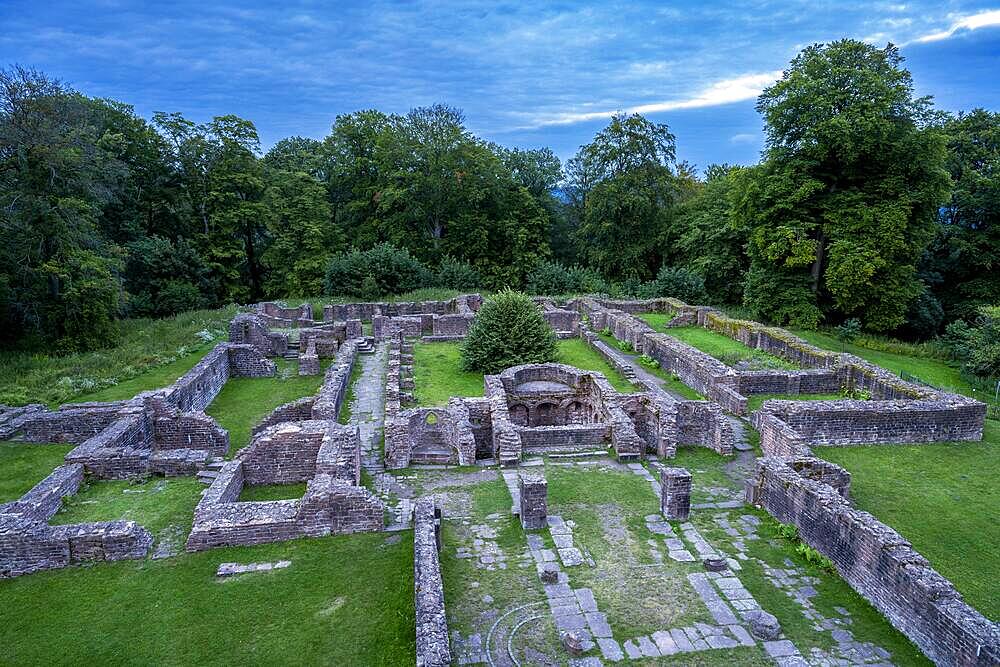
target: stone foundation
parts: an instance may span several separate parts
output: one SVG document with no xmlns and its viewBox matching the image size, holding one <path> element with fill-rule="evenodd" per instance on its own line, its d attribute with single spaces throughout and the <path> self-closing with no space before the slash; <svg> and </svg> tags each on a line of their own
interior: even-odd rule
<svg viewBox="0 0 1000 667">
<path fill-rule="evenodd" d="M 547 482 L 542 474 L 531 471 L 521 470 L 518 474 L 518 484 L 520 505 L 519 514 L 522 528 L 526 530 L 537 530 L 547 527 Z"/>
<path fill-rule="evenodd" d="M 666 519 L 674 521 L 687 521 L 690 513 L 692 480 L 690 472 L 684 468 L 676 467 L 665 467 L 660 469 L 661 479 L 661 511 Z"/>
</svg>

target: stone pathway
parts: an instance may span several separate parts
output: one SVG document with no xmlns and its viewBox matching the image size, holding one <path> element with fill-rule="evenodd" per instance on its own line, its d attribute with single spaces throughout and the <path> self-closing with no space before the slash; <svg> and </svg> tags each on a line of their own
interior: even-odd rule
<svg viewBox="0 0 1000 667">
<path fill-rule="evenodd" d="M 382 434 L 384 423 L 384 391 L 385 375 L 388 352 L 388 343 L 382 342 L 377 345 L 374 355 L 359 355 L 356 363 L 361 363 L 361 372 L 353 387 L 354 396 L 350 406 L 350 424 L 359 427 L 360 441 L 363 468 L 373 474 L 384 471 L 381 448 Z"/>
</svg>

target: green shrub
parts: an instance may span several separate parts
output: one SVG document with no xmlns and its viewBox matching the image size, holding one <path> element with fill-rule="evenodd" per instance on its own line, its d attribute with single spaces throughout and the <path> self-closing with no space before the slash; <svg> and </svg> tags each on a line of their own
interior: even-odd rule
<svg viewBox="0 0 1000 667">
<path fill-rule="evenodd" d="M 462 370 L 495 374 L 509 367 L 521 364 L 551 362 L 557 358 L 557 346 L 554 332 L 546 322 L 537 306 L 526 294 L 510 290 L 504 290 L 487 299 L 474 319 L 462 347 Z"/>
<path fill-rule="evenodd" d="M 827 558 L 817 550 L 804 543 L 800 543 L 796 548 L 796 553 L 808 563 L 828 572 L 832 573 L 837 570 L 831 560 Z"/>
<path fill-rule="evenodd" d="M 660 363 L 656 360 L 649 356 L 644 354 L 638 358 L 638 362 L 642 365 L 651 368 L 656 369 L 660 368 Z"/>
<path fill-rule="evenodd" d="M 985 306 L 980 308 L 975 324 L 971 326 L 962 321 L 951 322 L 946 328 L 944 339 L 945 344 L 951 351 L 953 357 L 962 362 L 964 373 L 979 379 L 1000 378 L 1000 306 Z"/>
<path fill-rule="evenodd" d="M 835 335 L 841 340 L 847 342 L 853 342 L 861 332 L 861 322 L 856 317 L 845 321 L 835 328 Z"/>
<path fill-rule="evenodd" d="M 364 251 L 355 249 L 335 256 L 328 263 L 324 286 L 328 295 L 356 297 L 368 299 L 403 293 L 427 286 L 431 279 L 430 271 L 405 249 L 399 249 L 386 242 Z"/>
<path fill-rule="evenodd" d="M 611 288 L 601 275 L 592 269 L 577 266 L 567 267 L 557 262 L 545 261 L 540 261 L 533 268 L 526 277 L 526 288 L 529 293 L 543 295 L 609 293 Z"/>
<path fill-rule="evenodd" d="M 460 290 L 475 288 L 483 283 L 481 277 L 477 270 L 469 264 L 447 256 L 441 260 L 435 278 L 436 287 Z"/>
<path fill-rule="evenodd" d="M 778 535 L 784 539 L 797 542 L 799 539 L 798 530 L 796 526 L 791 524 L 778 524 L 777 531 Z"/>
<path fill-rule="evenodd" d="M 618 348 L 626 353 L 630 353 L 634 352 L 634 348 L 632 344 L 627 341 L 616 341 Z"/>
</svg>

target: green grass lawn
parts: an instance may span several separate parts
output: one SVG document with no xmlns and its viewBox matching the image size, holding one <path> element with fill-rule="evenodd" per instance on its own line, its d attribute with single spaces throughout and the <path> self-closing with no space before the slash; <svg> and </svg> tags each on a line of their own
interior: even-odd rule
<svg viewBox="0 0 1000 667">
<path fill-rule="evenodd" d="M 837 393 L 821 394 L 758 394 L 748 396 L 748 413 L 752 413 L 758 411 L 765 400 L 770 400 L 814 401 L 829 400 L 841 400 L 845 398 L 844 394 Z"/>
<path fill-rule="evenodd" d="M 61 444 L 32 444 L 8 442 L 0 442 L 0 503 L 8 502 L 17 499 L 52 472 L 54 468 L 62 464 L 64 457 L 74 446 Z"/>
<path fill-rule="evenodd" d="M 658 332 L 665 332 L 667 329 L 666 324 L 676 317 L 676 312 L 664 313 L 651 312 L 647 313 L 639 313 L 634 316 L 642 320 Z"/>
<path fill-rule="evenodd" d="M 239 496 L 239 502 L 268 501 L 299 499 L 305 495 L 307 482 L 299 483 L 255 485 L 247 485 L 243 487 Z"/>
<path fill-rule="evenodd" d="M 160 560 L 128 561 L 70 568 L 0 581 L 0 625 L 5 639 L 0 644 L 0 663 L 7 665 L 129 664 L 184 665 L 401 665 L 413 663 L 415 630 L 412 532 L 388 536 L 384 533 L 349 535 L 240 548 L 225 548 Z M 220 581 L 214 575 L 220 562 L 271 562 L 284 559 L 292 561 L 287 569 L 243 575 Z"/>
<path fill-rule="evenodd" d="M 451 396 L 478 397 L 484 394 L 484 373 L 462 371 L 461 366 L 460 344 L 456 342 L 439 342 L 435 343 L 415 343 L 414 348 L 413 377 L 414 381 L 414 396 L 419 406 L 436 406 L 445 405 Z M 600 354 L 581 339 L 574 338 L 558 341 L 559 361 L 579 368 L 603 373 L 615 389 L 624 392 L 633 392 L 638 390 L 616 371 Z"/>
<path fill-rule="evenodd" d="M 77 494 L 64 498 L 62 507 L 50 522 L 55 525 L 118 520 L 132 520 L 144 526 L 155 536 L 169 526 L 183 526 L 185 538 L 192 523 L 194 509 L 200 499 L 205 486 L 193 477 L 177 477 L 173 478 L 152 478 L 139 484 L 128 481 L 111 480 L 86 482 Z"/>
<path fill-rule="evenodd" d="M 298 376 L 296 363 L 277 359 L 278 373 L 274 378 L 231 378 L 204 412 L 215 418 L 221 426 L 230 432 L 230 456 L 249 443 L 251 429 L 278 406 L 316 393 L 322 384 L 323 374 L 331 361 L 327 359 L 321 360 L 321 374 L 313 376 Z"/>
<path fill-rule="evenodd" d="M 145 373 L 193 355 L 195 351 L 205 352 L 218 342 L 225 340 L 229 320 L 238 312 L 233 306 L 212 310 L 191 311 L 163 319 L 126 319 L 119 322 L 120 335 L 117 343 L 107 349 L 61 356 L 15 352 L 0 353 L 0 404 L 17 405 L 29 403 L 43 403 L 53 406 L 70 401 L 95 400 L 92 396 L 105 389 L 115 389 Z M 169 376 L 171 381 L 187 370 L 182 362 L 176 369 L 147 382 L 140 381 L 137 386 L 148 389 L 163 386 L 162 379 Z M 215 338 L 208 343 L 196 334 L 206 330 Z M 120 395 L 112 391 L 109 396 Z"/>
<path fill-rule="evenodd" d="M 698 326 L 672 327 L 667 334 L 684 342 L 730 365 L 743 360 L 747 360 L 763 367 L 790 370 L 795 370 L 799 367 L 778 357 L 759 350 L 752 349 L 740 342 L 717 332 Z"/>
<path fill-rule="evenodd" d="M 944 576 L 951 580 L 967 601 L 992 620 L 1000 620 L 1000 598 L 996 589 L 1000 576 L 1000 489 L 995 480 L 1000 466 L 1000 422 L 987 420 L 983 442 L 943 443 L 920 445 L 887 445 L 867 447 L 813 447 L 816 454 L 845 468 L 852 473 L 851 497 L 859 508 L 870 512 L 902 534 Z"/>
</svg>

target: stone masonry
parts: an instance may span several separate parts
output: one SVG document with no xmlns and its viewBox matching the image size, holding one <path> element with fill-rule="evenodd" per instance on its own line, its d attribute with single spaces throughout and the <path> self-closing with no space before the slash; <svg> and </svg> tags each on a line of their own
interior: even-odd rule
<svg viewBox="0 0 1000 667">
<path fill-rule="evenodd" d="M 414 511 L 414 564 L 416 623 L 416 667 L 445 667 L 451 664 L 451 657 L 442 580 L 440 568 L 434 500 L 425 496 L 417 501 Z"/>
<path fill-rule="evenodd" d="M 519 508 L 519 514 L 522 527 L 526 530 L 537 530 L 547 527 L 547 482 L 544 476 L 536 471 L 521 470 L 518 474 Z"/>
<path fill-rule="evenodd" d="M 676 467 L 664 467 L 660 469 L 661 479 L 661 511 L 666 519 L 674 521 L 687 521 L 690 513 L 692 480 L 690 472 L 684 468 Z"/>
</svg>

